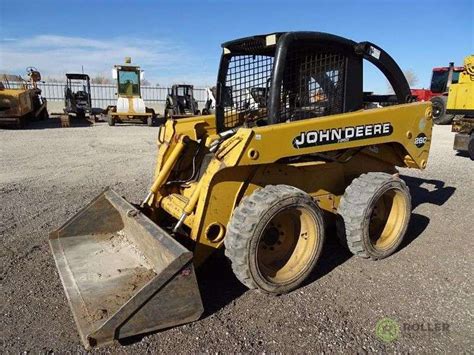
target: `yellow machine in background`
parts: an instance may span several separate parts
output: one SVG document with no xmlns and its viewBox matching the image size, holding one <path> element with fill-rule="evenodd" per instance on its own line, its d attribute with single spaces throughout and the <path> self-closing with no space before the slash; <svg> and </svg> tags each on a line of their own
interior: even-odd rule
<svg viewBox="0 0 474 355">
<path fill-rule="evenodd" d="M 14 125 L 19 128 L 23 127 L 27 124 L 28 120 L 44 119 L 48 118 L 47 105 L 46 99 L 41 96 L 41 91 L 37 86 L 37 82 L 41 80 L 40 72 L 36 68 L 30 67 L 26 69 L 30 81 L 26 81 L 21 77 L 16 75 L 0 74 L 0 125 Z"/>
<path fill-rule="evenodd" d="M 141 96 L 141 80 L 143 80 L 143 72 L 138 65 L 131 65 L 131 57 L 126 57 L 125 64 L 119 65 L 115 65 L 112 71 L 113 78 L 117 81 L 117 104 L 114 106 L 108 106 L 104 113 L 107 117 L 108 124 L 113 127 L 116 123 L 131 122 L 139 122 L 144 123 L 150 126 L 154 125 L 156 116 L 154 110 L 145 106 L 144 100 Z"/>
<path fill-rule="evenodd" d="M 474 116 L 474 55 L 469 55 L 464 60 L 464 70 L 460 73 L 458 82 L 456 84 L 452 84 L 449 88 L 449 92 L 446 112 L 449 114 L 461 115 Z"/>
<path fill-rule="evenodd" d="M 456 115 L 452 124 L 452 131 L 456 132 L 453 149 L 460 151 L 467 152 L 472 160 L 474 160 L 474 55 L 469 55 L 464 60 L 464 69 L 460 74 L 458 83 L 450 85 L 446 113 Z"/>
<path fill-rule="evenodd" d="M 341 37 L 319 32 L 288 32 L 249 37 L 224 43 L 218 76 L 215 114 L 167 121 L 158 138 L 158 153 L 154 180 L 147 195 L 139 205 L 132 205 L 112 190 L 106 190 L 63 226 L 51 233 L 50 243 L 59 273 L 84 345 L 88 348 L 132 335 L 169 327 L 199 319 L 203 309 L 194 269 L 202 265 L 215 250 L 223 247 L 236 277 L 247 287 L 271 294 L 287 293 L 297 288 L 317 266 L 326 237 L 326 224 L 337 221 L 337 235 L 343 246 L 359 257 L 375 260 L 387 257 L 396 251 L 404 237 L 411 216 L 411 198 L 407 186 L 398 176 L 397 167 L 424 169 L 428 161 L 432 127 L 431 102 L 412 102 L 409 86 L 401 70 L 391 57 L 379 47 L 369 42 L 358 43 Z M 369 60 L 386 75 L 395 91 L 396 103 L 388 107 L 365 110 L 367 103 L 384 99 L 379 95 L 363 95 L 363 60 Z M 259 105 L 251 105 L 248 92 L 255 88 L 263 89 Z"/>
</svg>

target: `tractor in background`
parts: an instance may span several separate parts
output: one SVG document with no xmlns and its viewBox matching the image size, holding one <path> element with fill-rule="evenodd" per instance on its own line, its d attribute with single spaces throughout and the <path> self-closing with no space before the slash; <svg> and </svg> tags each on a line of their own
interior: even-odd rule
<svg viewBox="0 0 474 355">
<path fill-rule="evenodd" d="M 450 62 L 448 67 L 437 67 L 433 68 L 430 89 L 412 89 L 411 92 L 417 101 L 432 101 L 433 119 L 434 124 L 450 124 L 455 116 L 446 112 L 446 109 L 449 89 L 451 84 L 455 84 L 458 82 L 460 74 L 464 69 L 464 67 L 455 67 L 453 62 Z"/>
<path fill-rule="evenodd" d="M 27 81 L 18 75 L 0 74 L 0 125 L 13 125 L 19 128 L 23 128 L 29 120 L 40 120 L 48 118 L 47 103 L 46 99 L 41 96 L 41 91 L 37 86 L 37 82 L 41 81 L 41 74 L 35 67 L 28 67 L 26 70 L 29 80 Z"/>
<path fill-rule="evenodd" d="M 170 118 L 182 118 L 200 115 L 200 112 L 198 108 L 198 104 L 194 97 L 194 89 L 193 85 L 183 84 L 174 84 L 169 91 L 166 100 L 166 104 L 164 113 L 165 119 Z"/>
<path fill-rule="evenodd" d="M 131 58 L 127 57 L 124 64 L 114 66 L 112 70 L 112 75 L 117 83 L 117 104 L 114 106 L 109 106 L 104 110 L 109 125 L 113 127 L 116 123 L 133 122 L 146 123 L 149 127 L 155 125 L 156 116 L 155 111 L 151 108 L 146 107 L 143 99 L 141 95 L 141 82 L 144 72 L 137 66 L 131 64 Z"/>
</svg>

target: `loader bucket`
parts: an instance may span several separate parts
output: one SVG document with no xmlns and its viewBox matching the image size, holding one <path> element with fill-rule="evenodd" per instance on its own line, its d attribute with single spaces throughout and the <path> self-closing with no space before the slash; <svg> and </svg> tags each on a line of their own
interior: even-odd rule
<svg viewBox="0 0 474 355">
<path fill-rule="evenodd" d="M 112 190 L 106 190 L 64 225 L 50 234 L 50 244 L 61 280 L 83 343 L 87 349 L 112 342 L 118 339 L 173 326 L 197 320 L 203 312 L 203 308 L 192 261 L 192 253 L 180 244 L 172 237 Z"/>
</svg>

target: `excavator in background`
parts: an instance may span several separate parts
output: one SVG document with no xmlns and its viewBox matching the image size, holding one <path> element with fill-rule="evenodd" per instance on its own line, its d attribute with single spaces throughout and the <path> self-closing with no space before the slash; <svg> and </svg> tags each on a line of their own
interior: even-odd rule
<svg viewBox="0 0 474 355">
<path fill-rule="evenodd" d="M 449 88 L 453 84 L 458 83 L 460 74 L 465 69 L 461 65 L 460 67 L 454 66 L 454 62 L 450 62 L 448 67 L 433 67 L 431 80 L 430 89 L 411 89 L 411 94 L 415 97 L 417 101 L 431 101 L 433 105 L 433 123 L 442 125 L 451 123 L 455 115 L 446 112 Z"/>
<path fill-rule="evenodd" d="M 41 80 L 41 74 L 35 67 L 28 67 L 26 70 L 29 80 L 27 81 L 18 75 L 0 74 L 0 125 L 12 125 L 18 128 L 24 128 L 29 120 L 38 120 L 47 119 L 49 116 L 47 109 L 47 100 L 41 96 L 41 91 L 36 84 Z"/>
<path fill-rule="evenodd" d="M 139 66 L 131 65 L 131 57 L 126 57 L 124 64 L 114 66 L 112 73 L 113 78 L 117 83 L 117 105 L 109 106 L 103 111 L 106 117 L 109 125 L 113 127 L 116 123 L 133 122 L 138 122 L 147 124 L 149 126 L 153 126 L 157 117 L 154 110 L 145 106 L 144 100 L 141 95 L 141 80 L 143 80 L 144 73 Z"/>
<path fill-rule="evenodd" d="M 404 238 L 411 216 L 411 196 L 406 184 L 399 176 L 397 167 L 424 169 L 427 165 L 431 142 L 432 124 L 431 102 L 412 102 L 408 82 L 396 62 L 381 48 L 370 42 L 358 42 L 322 32 L 283 32 L 238 39 L 224 43 L 217 80 L 216 114 L 176 119 L 170 117 L 160 130 L 154 180 L 141 203 L 131 204 L 111 189 L 107 189 L 63 225 L 50 234 L 50 246 L 82 341 L 87 349 L 134 335 L 171 327 L 199 319 L 204 310 L 195 273 L 217 249 L 224 249 L 236 278 L 248 288 L 275 295 L 287 293 L 298 288 L 317 267 L 322 255 L 327 223 L 335 223 L 340 244 L 358 257 L 373 260 L 383 259 L 396 252 Z M 396 101 L 386 107 L 365 110 L 366 102 L 377 98 L 363 93 L 363 60 L 371 62 L 386 76 L 394 90 Z M 247 103 L 253 88 L 256 95 L 255 105 Z"/>
<path fill-rule="evenodd" d="M 464 70 L 460 73 L 458 82 L 449 86 L 449 92 L 446 109 L 447 114 L 455 116 L 452 125 L 452 131 L 456 133 L 453 148 L 458 151 L 467 152 L 472 161 L 474 158 L 474 55 L 470 55 L 464 58 Z"/>
<path fill-rule="evenodd" d="M 68 121 L 71 116 L 75 116 L 75 118 L 83 120 L 87 118 L 93 122 L 95 122 L 95 117 L 91 120 L 92 112 L 92 102 L 90 80 L 89 75 L 77 73 L 66 73 L 66 84 L 64 89 L 65 97 L 65 104 L 64 113 L 67 117 Z"/>
</svg>

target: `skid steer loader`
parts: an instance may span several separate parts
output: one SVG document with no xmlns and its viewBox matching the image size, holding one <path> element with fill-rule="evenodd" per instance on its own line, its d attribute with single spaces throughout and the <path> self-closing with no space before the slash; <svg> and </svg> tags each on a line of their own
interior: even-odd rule
<svg viewBox="0 0 474 355">
<path fill-rule="evenodd" d="M 410 89 L 402 71 L 386 52 L 370 42 L 358 43 L 338 36 L 316 32 L 288 32 L 249 37 L 224 43 L 217 81 L 216 114 L 167 121 L 158 136 L 158 153 L 154 181 L 142 203 L 134 206 L 111 190 L 106 190 L 68 222 L 50 235 L 50 242 L 57 266 L 84 345 L 88 348 L 132 335 L 169 327 L 198 319 L 203 309 L 194 270 L 205 262 L 213 251 L 224 247 L 236 277 L 249 288 L 272 294 L 282 294 L 296 289 L 316 267 L 325 239 L 325 220 L 332 215 L 337 221 L 338 238 L 354 255 L 374 260 L 384 258 L 394 253 L 402 241 L 411 215 L 411 199 L 407 186 L 398 176 L 397 167 L 425 168 L 429 154 L 432 127 L 431 102 L 411 102 Z M 363 96 L 363 59 L 372 63 L 384 73 L 394 89 L 398 102 L 388 107 L 364 110 L 364 100 L 372 100 L 370 95 Z M 265 87 L 265 104 L 253 107 L 245 104 L 248 90 Z"/>
<path fill-rule="evenodd" d="M 175 84 L 168 90 L 168 94 L 166 100 L 164 115 L 164 119 L 173 118 L 184 118 L 201 114 L 198 108 L 198 103 L 194 97 L 194 86 L 186 84 Z"/>
</svg>

